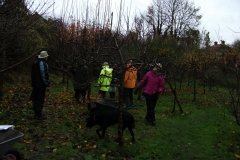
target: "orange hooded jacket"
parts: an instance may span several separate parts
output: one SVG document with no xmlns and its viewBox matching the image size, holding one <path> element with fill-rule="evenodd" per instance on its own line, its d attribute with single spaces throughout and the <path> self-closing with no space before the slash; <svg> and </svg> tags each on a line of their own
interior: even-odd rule
<svg viewBox="0 0 240 160">
<path fill-rule="evenodd" d="M 124 88 L 135 88 L 135 86 L 137 79 L 137 70 L 134 66 L 128 67 L 132 64 L 127 64 L 127 68 L 129 68 L 125 71 L 124 82 Z"/>
</svg>

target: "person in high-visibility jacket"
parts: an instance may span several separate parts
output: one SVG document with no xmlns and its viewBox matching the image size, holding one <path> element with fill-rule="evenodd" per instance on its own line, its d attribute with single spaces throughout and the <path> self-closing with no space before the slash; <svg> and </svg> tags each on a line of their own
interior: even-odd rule
<svg viewBox="0 0 240 160">
<path fill-rule="evenodd" d="M 112 68 L 110 68 L 107 62 L 104 62 L 102 65 L 102 69 L 100 73 L 99 80 L 98 78 L 99 93 L 101 97 L 106 97 L 106 93 L 110 90 L 109 89 L 111 83 L 112 77 Z"/>
</svg>

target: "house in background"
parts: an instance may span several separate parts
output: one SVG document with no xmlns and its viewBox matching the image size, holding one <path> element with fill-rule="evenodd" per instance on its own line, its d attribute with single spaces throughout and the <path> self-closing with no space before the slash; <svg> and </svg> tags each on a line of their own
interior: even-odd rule
<svg viewBox="0 0 240 160">
<path fill-rule="evenodd" d="M 216 40 L 211 48 L 211 53 L 217 55 L 224 55 L 230 52 L 228 51 L 231 51 L 231 47 L 230 47 L 227 45 L 226 45 L 224 40 L 221 40 L 221 42 L 219 45 L 217 41 Z"/>
</svg>

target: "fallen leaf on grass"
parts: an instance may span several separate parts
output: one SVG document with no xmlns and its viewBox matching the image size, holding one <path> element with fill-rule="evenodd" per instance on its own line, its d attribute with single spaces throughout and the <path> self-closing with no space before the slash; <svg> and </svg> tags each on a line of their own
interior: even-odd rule
<svg viewBox="0 0 240 160">
<path fill-rule="evenodd" d="M 150 134 L 151 137 L 155 136 L 155 134 Z"/>
<path fill-rule="evenodd" d="M 60 144 L 62 145 L 60 146 L 65 146 L 66 144 L 66 142 L 64 142 Z"/>
<path fill-rule="evenodd" d="M 32 144 L 32 140 L 24 140 L 24 143 L 27 144 Z"/>
<path fill-rule="evenodd" d="M 100 155 L 105 158 L 106 156 L 105 152 L 104 154 Z"/>
<path fill-rule="evenodd" d="M 79 146 L 79 144 L 77 143 L 75 143 L 74 146 L 75 147 Z"/>
<path fill-rule="evenodd" d="M 235 153 L 236 158 L 240 159 L 240 155 L 236 154 Z"/>
</svg>

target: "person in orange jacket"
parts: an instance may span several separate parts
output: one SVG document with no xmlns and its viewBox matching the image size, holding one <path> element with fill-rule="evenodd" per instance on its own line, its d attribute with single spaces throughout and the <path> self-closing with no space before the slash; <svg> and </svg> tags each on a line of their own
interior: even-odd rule
<svg viewBox="0 0 240 160">
<path fill-rule="evenodd" d="M 137 79 L 137 70 L 132 64 L 132 60 L 131 60 L 127 62 L 126 67 L 124 78 L 123 95 L 123 101 L 126 107 L 132 106 L 133 104 L 133 90 L 134 90 Z"/>
</svg>

